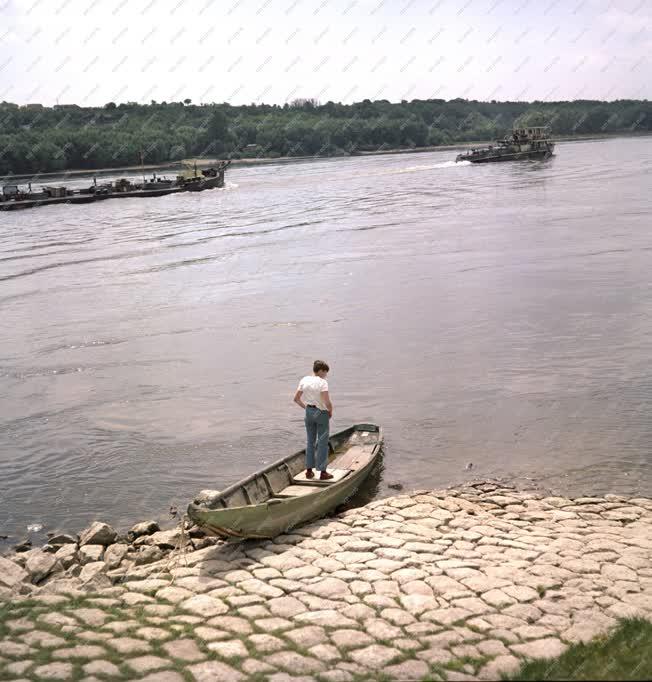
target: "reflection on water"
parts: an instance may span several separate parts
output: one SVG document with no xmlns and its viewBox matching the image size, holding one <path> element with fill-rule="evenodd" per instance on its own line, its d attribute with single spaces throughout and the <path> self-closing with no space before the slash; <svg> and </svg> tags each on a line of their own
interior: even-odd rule
<svg viewBox="0 0 652 682">
<path fill-rule="evenodd" d="M 142 518 L 163 517 L 172 503 L 182 508 L 199 488 L 220 488 L 303 445 L 303 417 L 291 400 L 296 385 L 318 356 L 328 360 L 335 411 L 333 431 L 364 420 L 383 425 L 386 443 L 385 473 L 369 494 L 390 495 L 389 483 L 401 483 L 405 489 L 437 487 L 490 475 L 530 479 L 560 493 L 652 495 L 650 464 L 652 388 L 652 288 L 649 275 L 652 138 L 560 143 L 552 161 L 474 165 L 452 163 L 453 152 L 324 160 L 271 167 L 230 168 L 224 190 L 3 213 L 0 219 L 0 381 L 0 534 L 24 535 L 29 524 L 75 531 L 96 517 L 124 526 Z"/>
</svg>

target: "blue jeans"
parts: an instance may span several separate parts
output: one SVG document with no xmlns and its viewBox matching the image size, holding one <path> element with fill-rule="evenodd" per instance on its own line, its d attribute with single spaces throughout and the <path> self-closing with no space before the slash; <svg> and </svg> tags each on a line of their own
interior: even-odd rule
<svg viewBox="0 0 652 682">
<path fill-rule="evenodd" d="M 327 411 L 319 409 L 315 407 L 307 406 L 305 412 L 305 424 L 307 435 L 306 458 L 306 468 L 309 469 L 315 468 L 315 447 L 317 451 L 317 461 L 316 468 L 320 471 L 326 471 L 328 462 L 329 424 L 329 415 Z"/>
</svg>

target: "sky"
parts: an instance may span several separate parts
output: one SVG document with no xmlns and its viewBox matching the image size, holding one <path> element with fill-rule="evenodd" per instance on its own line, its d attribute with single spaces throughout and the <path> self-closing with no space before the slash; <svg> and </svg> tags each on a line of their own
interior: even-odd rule
<svg viewBox="0 0 652 682">
<path fill-rule="evenodd" d="M 311 0 L 0 0 L 0 99 L 17 103 L 100 105 L 107 103 L 191 100 L 195 103 L 226 102 L 233 104 L 285 103 L 300 98 L 349 103 L 369 98 L 393 101 L 436 98 L 511 101 L 594 99 L 652 99 L 652 0 Z"/>
</svg>

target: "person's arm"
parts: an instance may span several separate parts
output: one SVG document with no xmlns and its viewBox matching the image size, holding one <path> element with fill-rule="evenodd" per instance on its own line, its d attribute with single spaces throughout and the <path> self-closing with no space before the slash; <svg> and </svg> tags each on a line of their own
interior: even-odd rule
<svg viewBox="0 0 652 682">
<path fill-rule="evenodd" d="M 306 406 L 301 399 L 303 391 L 300 389 L 298 389 L 295 394 L 294 399 L 293 399 L 295 403 L 303 409 L 305 410 Z"/>
<path fill-rule="evenodd" d="M 325 405 L 330 417 L 332 418 L 333 412 L 333 407 L 330 399 L 329 392 L 330 391 L 326 390 L 321 392 L 321 396 L 324 404 Z"/>
</svg>

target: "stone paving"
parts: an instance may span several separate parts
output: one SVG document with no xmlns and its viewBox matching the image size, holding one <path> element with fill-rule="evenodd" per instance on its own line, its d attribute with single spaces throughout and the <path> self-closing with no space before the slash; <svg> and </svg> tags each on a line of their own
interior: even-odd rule
<svg viewBox="0 0 652 682">
<path fill-rule="evenodd" d="M 0 656 L 0 680 L 144 680 L 151 682 L 270 680 L 318 680 L 326 682 L 357 680 L 455 680 L 494 679 L 517 670 L 524 659 L 557 656 L 572 642 L 585 641 L 607 631 L 622 617 L 637 615 L 652 619 L 652 499 L 615 497 L 573 499 L 539 496 L 487 482 L 461 488 L 392 497 L 303 527 L 270 541 L 214 546 L 191 552 L 177 552 L 151 565 L 131 567 L 119 584 L 108 586 L 92 578 L 59 578 L 40 587 L 20 588 L 27 577 L 2 561 L 0 578 Z"/>
</svg>

